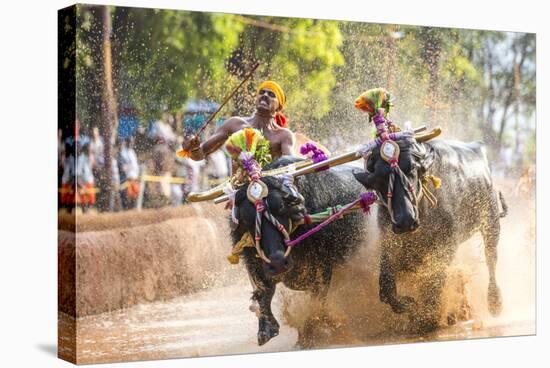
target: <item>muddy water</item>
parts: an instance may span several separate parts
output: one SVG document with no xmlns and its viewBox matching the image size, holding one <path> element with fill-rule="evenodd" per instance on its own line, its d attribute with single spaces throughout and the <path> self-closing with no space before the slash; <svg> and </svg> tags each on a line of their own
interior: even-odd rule
<svg viewBox="0 0 550 368">
<path fill-rule="evenodd" d="M 329 295 L 327 314 L 319 314 L 318 309 L 305 294 L 279 287 L 273 302 L 274 313 L 281 325 L 280 335 L 261 347 L 256 345 L 257 317 L 249 311 L 251 287 L 242 266 L 227 266 L 225 281 L 202 291 L 165 301 L 139 305 L 127 309 L 80 318 L 76 327 L 76 347 L 68 346 L 69 351 L 76 348 L 80 363 L 95 363 L 260 352 L 285 351 L 306 348 L 356 346 L 535 334 L 535 220 L 533 199 L 509 198 L 510 214 L 503 220 L 497 271 L 497 280 L 502 290 L 503 312 L 495 319 L 488 314 L 486 301 L 488 278 L 481 238 L 477 236 L 461 245 L 450 269 L 443 297 L 443 311 L 439 329 L 432 334 L 410 335 L 406 317 L 392 313 L 389 307 L 378 301 L 378 242 L 374 236 L 345 268 L 336 269 Z M 60 314 L 60 339 L 68 338 L 74 325 L 68 316 Z M 415 280 L 413 276 L 398 285 L 398 291 L 414 295 Z M 299 339 L 299 330 L 301 336 L 307 336 L 308 345 Z"/>
<path fill-rule="evenodd" d="M 137 306 L 127 310 L 81 318 L 78 322 L 77 333 L 77 344 L 80 363 L 93 363 L 130 360 L 161 359 L 180 357 L 193 357 L 211 355 L 291 350 L 297 339 L 297 333 L 294 329 L 283 325 L 278 337 L 263 347 L 257 347 L 256 340 L 257 318 L 248 310 L 250 294 L 248 290 L 250 285 L 243 284 L 205 291 L 163 302 Z M 280 320 L 281 314 L 276 312 L 276 317 Z M 63 315 L 62 319 L 68 318 Z"/>
</svg>

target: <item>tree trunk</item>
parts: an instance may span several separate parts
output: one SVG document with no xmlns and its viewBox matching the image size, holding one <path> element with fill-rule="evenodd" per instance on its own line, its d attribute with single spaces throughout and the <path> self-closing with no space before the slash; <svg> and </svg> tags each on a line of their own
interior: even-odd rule
<svg viewBox="0 0 550 368">
<path fill-rule="evenodd" d="M 497 146 L 498 152 L 502 148 L 504 133 L 508 119 L 508 111 L 512 104 L 517 101 L 516 92 L 515 84 L 516 72 L 518 79 L 521 74 L 524 62 L 527 56 L 527 43 L 523 42 L 519 37 L 515 42 L 512 48 L 514 52 L 513 58 L 514 62 L 512 69 L 508 75 L 505 85 L 505 89 L 507 94 L 503 104 L 503 114 L 499 126 Z"/>
<path fill-rule="evenodd" d="M 100 127 L 100 131 L 104 144 L 105 169 L 103 173 L 103 178 L 105 185 L 104 190 L 107 191 L 110 204 L 114 203 L 114 183 L 112 181 L 113 172 L 112 161 L 114 154 L 113 145 L 115 140 L 118 125 L 117 116 L 117 108 L 116 99 L 114 93 L 112 73 L 111 36 L 112 31 L 111 10 L 109 6 L 103 6 L 101 9 L 101 20 L 103 67 L 102 106 L 102 117 Z"/>
</svg>

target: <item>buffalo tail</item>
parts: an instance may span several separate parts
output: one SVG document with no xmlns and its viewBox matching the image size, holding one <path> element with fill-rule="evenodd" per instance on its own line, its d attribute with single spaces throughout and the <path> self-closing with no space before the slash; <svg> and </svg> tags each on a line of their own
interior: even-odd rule
<svg viewBox="0 0 550 368">
<path fill-rule="evenodd" d="M 508 207 L 505 201 L 502 191 L 499 191 L 499 199 L 501 204 L 502 210 L 502 211 L 500 214 L 500 218 L 501 218 L 505 217 L 508 213 Z"/>
</svg>

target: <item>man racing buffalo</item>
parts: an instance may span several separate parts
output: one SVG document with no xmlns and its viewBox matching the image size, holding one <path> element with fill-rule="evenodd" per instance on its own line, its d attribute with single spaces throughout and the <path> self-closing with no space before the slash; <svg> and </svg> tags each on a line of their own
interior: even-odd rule
<svg viewBox="0 0 550 368">
<path fill-rule="evenodd" d="M 259 85 L 257 90 L 256 103 L 256 112 L 250 117 L 231 117 L 224 122 L 211 137 L 201 144 L 199 136 L 187 137 L 182 144 L 183 149 L 191 152 L 191 159 L 198 161 L 201 160 L 221 147 L 232 134 L 245 128 L 250 127 L 254 128 L 260 131 L 269 142 L 272 158 L 276 159 L 284 155 L 294 155 L 295 136 L 293 132 L 286 128 L 287 124 L 286 118 L 282 112 L 286 99 L 284 92 L 280 86 L 274 81 L 265 81 Z"/>
</svg>

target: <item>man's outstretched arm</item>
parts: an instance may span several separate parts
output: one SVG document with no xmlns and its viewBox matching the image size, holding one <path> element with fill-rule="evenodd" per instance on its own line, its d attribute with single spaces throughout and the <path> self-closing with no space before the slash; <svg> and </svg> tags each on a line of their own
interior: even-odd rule
<svg viewBox="0 0 550 368">
<path fill-rule="evenodd" d="M 190 139 L 183 141 L 182 148 L 191 152 L 191 159 L 198 161 L 203 159 L 210 154 L 220 148 L 231 134 L 239 129 L 243 122 L 241 118 L 231 118 L 226 120 L 223 125 L 219 127 L 215 133 L 201 144 L 198 136 L 191 137 Z"/>
</svg>

